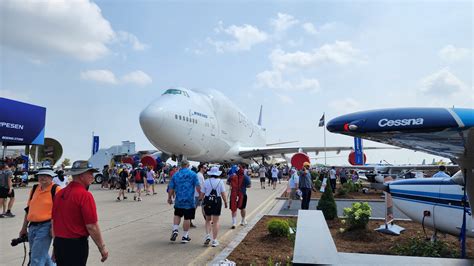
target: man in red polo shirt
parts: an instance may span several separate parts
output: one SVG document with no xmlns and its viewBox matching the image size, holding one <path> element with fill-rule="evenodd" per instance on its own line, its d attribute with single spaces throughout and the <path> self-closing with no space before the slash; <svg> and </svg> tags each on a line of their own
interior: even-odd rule
<svg viewBox="0 0 474 266">
<path fill-rule="evenodd" d="M 77 161 L 73 163 L 70 173 L 73 177 L 73 181 L 56 195 L 54 202 L 52 216 L 53 228 L 54 236 L 53 251 L 56 262 L 58 266 L 65 265 L 69 266 L 72 265 L 86 265 L 89 251 L 88 241 L 89 234 L 97 246 L 101 255 L 101 261 L 104 262 L 108 256 L 108 251 L 105 246 L 98 223 L 97 211 L 94 199 L 92 195 L 88 190 L 89 185 L 93 182 L 93 173 L 98 171 L 91 166 L 87 161 Z"/>
</svg>

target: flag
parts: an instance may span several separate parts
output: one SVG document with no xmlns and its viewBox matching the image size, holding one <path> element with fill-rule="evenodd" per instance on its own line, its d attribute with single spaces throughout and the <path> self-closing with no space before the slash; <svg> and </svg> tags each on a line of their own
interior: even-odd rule
<svg viewBox="0 0 474 266">
<path fill-rule="evenodd" d="M 323 127 L 325 124 L 325 115 L 323 112 L 323 114 L 319 121 L 319 127 Z"/>
<path fill-rule="evenodd" d="M 99 136 L 93 136 L 92 154 L 93 156 L 99 149 Z"/>
</svg>

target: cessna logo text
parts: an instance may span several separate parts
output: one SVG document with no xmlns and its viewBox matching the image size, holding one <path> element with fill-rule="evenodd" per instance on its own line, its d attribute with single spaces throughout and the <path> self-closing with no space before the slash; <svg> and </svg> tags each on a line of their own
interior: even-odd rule
<svg viewBox="0 0 474 266">
<path fill-rule="evenodd" d="M 380 120 L 379 119 L 378 125 L 381 127 L 387 127 L 400 126 L 404 126 L 423 125 L 424 120 L 422 118 L 401 119 L 391 120 L 384 118 Z"/>
</svg>

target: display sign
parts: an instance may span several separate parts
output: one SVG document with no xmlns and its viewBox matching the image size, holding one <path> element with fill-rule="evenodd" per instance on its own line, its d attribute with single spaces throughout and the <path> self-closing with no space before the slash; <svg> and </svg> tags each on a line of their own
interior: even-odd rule
<svg viewBox="0 0 474 266">
<path fill-rule="evenodd" d="M 354 138 L 355 157 L 355 165 L 362 165 L 365 163 L 364 158 L 362 142 L 362 139 L 357 137 Z"/>
<path fill-rule="evenodd" d="M 9 145 L 31 144 L 40 145 L 44 144 L 45 123 L 46 113 L 46 108 L 0 97 L 0 142 Z"/>
</svg>

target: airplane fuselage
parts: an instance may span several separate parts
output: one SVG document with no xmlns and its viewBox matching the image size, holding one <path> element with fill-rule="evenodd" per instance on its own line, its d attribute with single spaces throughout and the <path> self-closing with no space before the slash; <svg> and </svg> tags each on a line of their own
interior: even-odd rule
<svg viewBox="0 0 474 266">
<path fill-rule="evenodd" d="M 413 220 L 420 223 L 424 222 L 426 226 L 448 233 L 455 235 L 459 235 L 462 226 L 463 206 L 463 193 L 462 186 L 454 182 L 452 178 L 422 178 L 420 179 L 415 179 L 396 181 L 389 183 L 390 194 L 396 207 Z M 473 219 L 466 219 L 466 235 L 470 237 L 474 237 L 474 223 Z M 468 202 L 465 203 L 469 206 Z"/>
<path fill-rule="evenodd" d="M 263 129 L 251 121 L 226 97 L 221 93 L 215 90 L 210 90 L 203 92 L 181 88 L 177 89 L 169 89 L 142 111 L 140 115 L 140 123 L 144 133 L 151 143 L 160 150 L 173 155 L 183 155 L 188 159 L 198 161 L 229 162 L 243 160 L 239 155 L 239 147 L 243 146 L 250 147 L 256 147 L 265 146 L 266 142 Z"/>
</svg>

